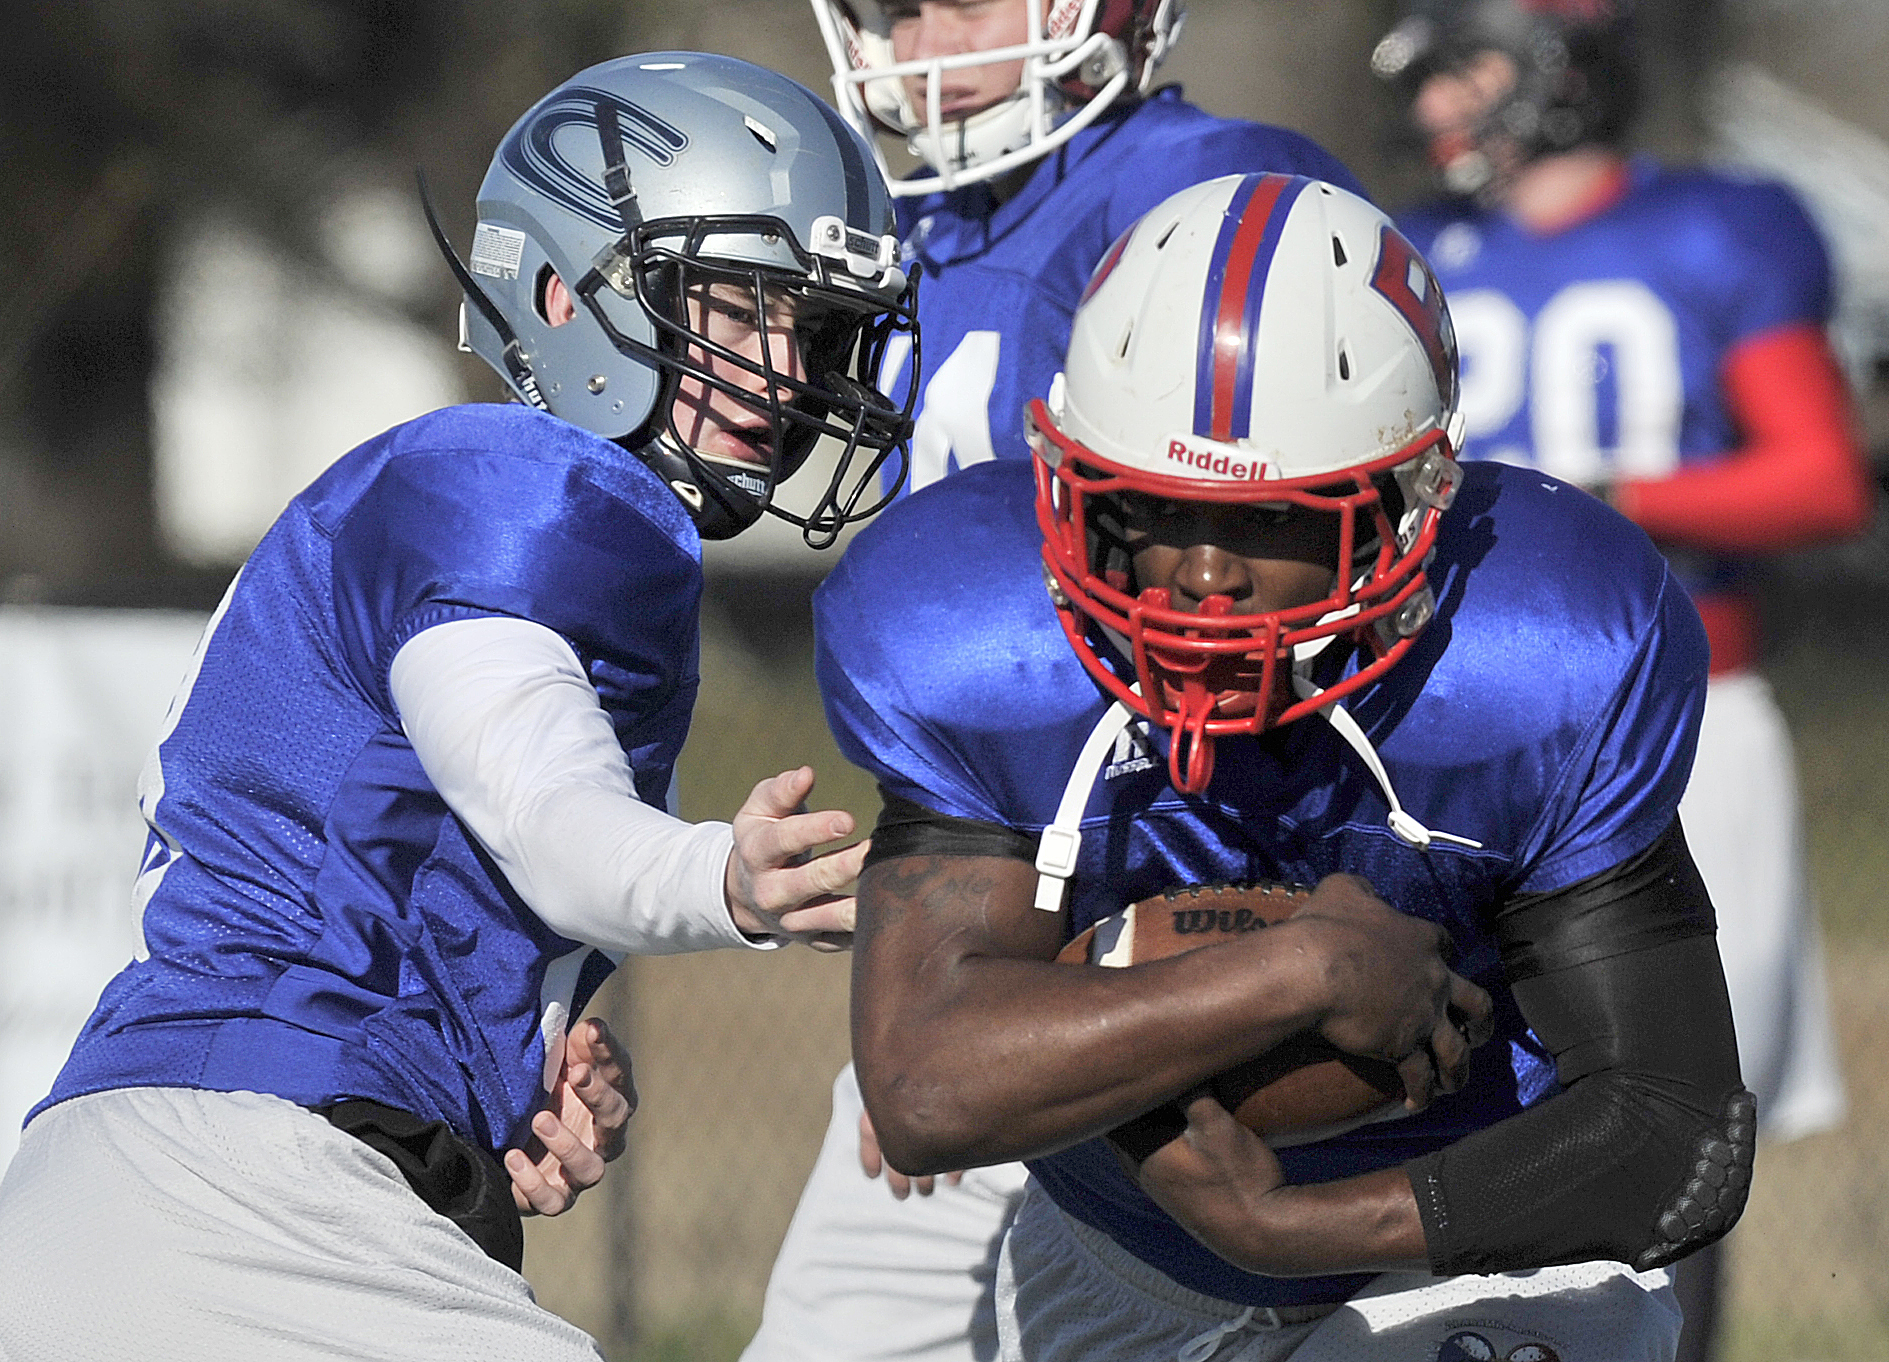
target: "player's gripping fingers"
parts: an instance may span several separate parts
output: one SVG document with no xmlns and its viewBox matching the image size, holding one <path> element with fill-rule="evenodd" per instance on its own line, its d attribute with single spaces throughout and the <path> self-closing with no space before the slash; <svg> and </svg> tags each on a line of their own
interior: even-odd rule
<svg viewBox="0 0 1889 1362">
<path fill-rule="evenodd" d="M 732 821 L 738 857 L 749 872 L 791 863 L 819 845 L 850 834 L 853 828 L 852 815 L 832 809 L 809 814 L 804 803 L 814 784 L 813 770 L 804 766 L 758 782 Z"/>
<path fill-rule="evenodd" d="M 566 1193 L 566 1206 L 582 1192 L 600 1181 L 605 1173 L 605 1160 L 583 1135 L 546 1110 L 533 1117 L 532 1130 L 545 1153 L 537 1163 L 548 1184 Z"/>
<path fill-rule="evenodd" d="M 779 916 L 813 903 L 839 895 L 856 880 L 862 868 L 868 843 L 861 842 L 820 855 L 806 857 L 803 850 L 787 861 L 754 876 L 753 905 L 759 912 Z M 852 824 L 850 815 L 838 814 L 849 831 Z M 841 929 L 835 924 L 827 930 Z"/>
<path fill-rule="evenodd" d="M 1488 992 L 1469 980 L 1452 972 L 1450 976 L 1451 995 L 1449 1007 L 1450 1013 L 1465 1036 L 1468 1045 L 1473 1048 L 1486 1043 L 1493 1034 L 1493 1000 Z"/>
<path fill-rule="evenodd" d="M 858 1156 L 863 1173 L 870 1179 L 880 1178 L 885 1166 L 882 1153 L 869 1115 L 862 1110 L 858 1122 Z"/>
<path fill-rule="evenodd" d="M 1467 1082 L 1473 1048 L 1487 1041 L 1492 1031 L 1493 1002 L 1485 991 L 1452 971 L 1448 975 L 1449 1002 L 1432 1030 L 1429 1042 L 1429 1053 L 1436 1090 L 1445 1093 L 1458 1092 Z M 1411 1073 L 1419 1073 L 1422 1066 L 1412 1065 Z"/>
<path fill-rule="evenodd" d="M 1412 1051 L 1397 1062 L 1396 1066 L 1405 1090 L 1405 1108 L 1411 1112 L 1419 1112 L 1429 1105 L 1439 1089 L 1437 1062 L 1429 1047 L 1424 1046 Z"/>
<path fill-rule="evenodd" d="M 800 802 L 813 786 L 812 770 L 802 767 L 759 782 L 733 822 L 734 844 L 726 867 L 725 890 L 731 915 L 739 928 L 752 936 L 791 934 L 781 926 L 781 915 L 837 896 L 858 874 L 864 855 L 864 844 L 817 856 L 809 854 L 817 847 L 850 834 L 855 826 L 851 815 L 834 809 L 807 814 Z M 840 922 L 824 922 L 806 927 L 807 935 L 820 937 L 851 930 Z"/>
<path fill-rule="evenodd" d="M 589 1144 L 606 1161 L 616 1158 L 624 1148 L 628 1124 L 639 1105 L 630 1058 L 600 1018 L 589 1018 L 573 1028 L 567 1040 L 565 1077 L 589 1117 L 591 1128 Z"/>
<path fill-rule="evenodd" d="M 767 820 L 782 818 L 799 810 L 814 786 L 815 776 L 811 767 L 803 765 L 760 780 L 753 788 L 736 816 L 737 821 L 749 817 Z"/>
<path fill-rule="evenodd" d="M 521 1149 L 506 1151 L 504 1165 L 511 1178 L 514 1203 L 521 1214 L 557 1215 L 567 1208 L 575 1198 L 573 1193 L 559 1183 Z"/>
</svg>

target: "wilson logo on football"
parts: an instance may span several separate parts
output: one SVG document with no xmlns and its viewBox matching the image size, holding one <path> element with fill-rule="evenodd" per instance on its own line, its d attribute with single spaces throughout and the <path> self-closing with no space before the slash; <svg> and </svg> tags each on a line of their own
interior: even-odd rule
<svg viewBox="0 0 1889 1362">
<path fill-rule="evenodd" d="M 1175 910 L 1173 914 L 1173 930 L 1180 935 L 1211 933 L 1245 933 L 1268 926 L 1266 919 L 1249 909 L 1226 910 L 1200 909 Z"/>
</svg>

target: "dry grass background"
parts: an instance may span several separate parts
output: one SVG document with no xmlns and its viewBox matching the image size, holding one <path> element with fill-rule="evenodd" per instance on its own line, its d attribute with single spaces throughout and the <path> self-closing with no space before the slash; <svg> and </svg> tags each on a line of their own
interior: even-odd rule
<svg viewBox="0 0 1889 1362">
<path fill-rule="evenodd" d="M 846 960 L 798 950 L 774 956 L 729 954 L 633 961 L 601 1003 L 632 1039 L 642 1104 L 628 1154 L 605 1186 L 565 1219 L 531 1225 L 527 1271 L 546 1303 L 609 1341 L 611 1357 L 636 1362 L 723 1362 L 735 1358 L 757 1319 L 767 1270 L 826 1125 L 829 1082 L 846 1057 Z M 1889 872 L 1889 631 L 1881 618 L 1825 618 L 1803 625 L 1767 668 L 1798 739 L 1814 872 L 1829 937 L 1831 976 L 1852 1109 L 1841 1130 L 1762 1150 L 1753 1199 L 1730 1249 L 1729 1314 L 1723 1362 L 1889 1362 L 1889 1156 L 1876 1133 L 1889 1127 L 1889 918 L 1881 902 Z M 804 639 L 805 596 L 724 583 L 703 644 L 704 695 L 683 765 L 685 813 L 725 817 L 755 780 L 804 759 L 816 764 L 825 800 L 869 820 L 875 800 L 868 782 L 839 759 L 819 717 Z"/>
</svg>

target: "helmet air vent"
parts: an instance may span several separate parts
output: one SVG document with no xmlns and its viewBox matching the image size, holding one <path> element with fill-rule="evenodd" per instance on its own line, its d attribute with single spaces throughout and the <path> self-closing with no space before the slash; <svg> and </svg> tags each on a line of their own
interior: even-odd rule
<svg viewBox="0 0 1889 1362">
<path fill-rule="evenodd" d="M 1351 377 L 1351 370 L 1347 351 L 1341 347 L 1337 357 L 1337 368 L 1340 379 L 1344 381 L 1349 381 Z"/>
<path fill-rule="evenodd" d="M 1123 330 L 1120 341 L 1116 349 L 1115 357 L 1118 362 L 1126 359 L 1132 340 L 1134 332 L 1134 318 L 1131 316 Z"/>
<path fill-rule="evenodd" d="M 771 153 L 778 152 L 778 138 L 774 131 L 751 116 L 744 116 L 744 125 L 757 141 Z"/>
<path fill-rule="evenodd" d="M 1179 218 L 1169 224 L 1156 241 L 1153 248 L 1158 251 L 1164 249 L 1180 224 Z"/>
<path fill-rule="evenodd" d="M 1334 235 L 1331 239 L 1332 249 L 1335 267 L 1343 267 L 1347 262 L 1348 258 L 1342 242 L 1338 236 Z"/>
</svg>

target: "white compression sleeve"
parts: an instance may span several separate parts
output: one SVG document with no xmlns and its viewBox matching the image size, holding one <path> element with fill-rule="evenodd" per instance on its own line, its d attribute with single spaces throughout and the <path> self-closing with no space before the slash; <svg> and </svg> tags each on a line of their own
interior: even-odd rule
<svg viewBox="0 0 1889 1362">
<path fill-rule="evenodd" d="M 564 936 L 616 953 L 659 954 L 755 944 L 732 924 L 722 886 L 733 834 L 727 823 L 688 824 L 643 803 L 635 794 L 630 765 L 571 645 L 546 627 L 514 617 L 481 617 L 433 625 L 405 643 L 392 662 L 389 685 L 405 731 L 428 778 L 499 866 L 510 885 L 547 925 Z"/>
</svg>

